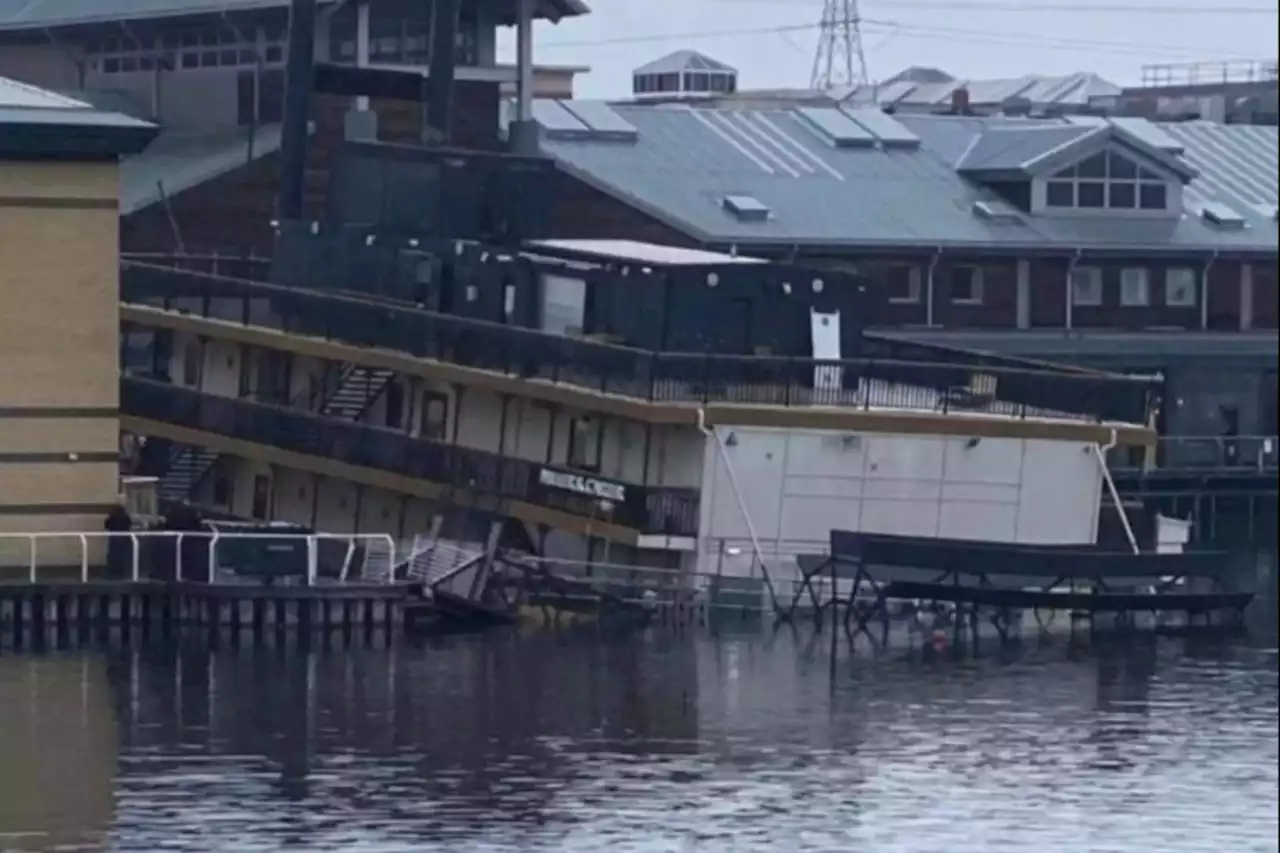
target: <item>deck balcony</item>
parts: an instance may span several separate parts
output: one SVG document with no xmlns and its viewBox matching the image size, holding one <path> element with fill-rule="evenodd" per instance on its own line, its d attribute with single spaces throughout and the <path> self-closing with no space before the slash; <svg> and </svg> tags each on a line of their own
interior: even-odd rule
<svg viewBox="0 0 1280 853">
<path fill-rule="evenodd" d="M 857 341 L 859 357 L 841 359 L 655 351 L 424 309 L 402 301 L 270 284 L 130 261 L 122 265 L 122 320 L 143 327 L 179 328 L 259 346 L 394 369 L 435 369 L 460 382 L 505 383 L 505 393 L 555 399 L 567 390 L 606 409 L 660 406 L 667 412 L 721 406 L 904 414 L 1144 426 L 1159 400 L 1158 382 L 861 333 Z"/>
</svg>

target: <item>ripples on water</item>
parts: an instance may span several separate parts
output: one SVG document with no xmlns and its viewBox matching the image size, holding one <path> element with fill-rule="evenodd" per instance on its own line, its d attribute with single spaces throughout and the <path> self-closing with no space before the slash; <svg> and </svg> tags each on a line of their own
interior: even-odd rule
<svg viewBox="0 0 1280 853">
<path fill-rule="evenodd" d="M 832 668 L 825 646 L 786 635 L 599 640 L 551 638 L 456 639 L 420 648 L 317 651 L 180 648 L 0 657 L 0 834 L 0 850 L 105 849 L 113 853 L 307 851 L 450 853 L 799 853 L 968 853 L 978 851 L 1173 853 L 1277 851 L 1277 656 L 1274 649 L 1196 645 L 1173 640 L 1073 651 L 1063 643 L 979 661 L 926 661 L 902 653 L 874 659 L 842 652 Z"/>
</svg>

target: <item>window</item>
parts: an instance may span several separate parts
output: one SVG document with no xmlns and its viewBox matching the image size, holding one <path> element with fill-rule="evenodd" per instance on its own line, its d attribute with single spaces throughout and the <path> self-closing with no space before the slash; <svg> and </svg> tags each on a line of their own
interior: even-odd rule
<svg viewBox="0 0 1280 853">
<path fill-rule="evenodd" d="M 204 28 L 167 33 L 141 41 L 124 41 L 112 39 L 88 43 L 86 50 L 93 68 L 109 74 L 160 69 L 190 69 L 216 67 L 255 67 L 258 63 L 258 32 L 246 31 L 242 34 L 230 29 Z M 283 36 L 267 32 L 265 58 L 266 65 L 280 65 L 284 60 Z"/>
<path fill-rule="evenodd" d="M 982 272 L 981 268 L 974 266 L 958 266 L 952 268 L 950 278 L 950 300 L 955 303 L 968 304 L 979 304 L 983 302 Z"/>
<path fill-rule="evenodd" d="M 602 439 L 601 422 L 590 417 L 574 418 L 570 423 L 568 457 L 568 465 L 583 470 L 597 471 Z"/>
<path fill-rule="evenodd" d="M 1121 305 L 1125 307 L 1144 307 L 1150 304 L 1149 274 L 1146 268 L 1126 268 L 1121 270 L 1121 290 L 1120 297 Z"/>
<path fill-rule="evenodd" d="M 420 412 L 419 434 L 424 438 L 437 441 L 445 440 L 447 433 L 449 406 L 449 399 L 445 394 L 429 390 L 423 392 L 422 405 Z"/>
<path fill-rule="evenodd" d="M 1071 277 L 1072 299 L 1073 305 L 1090 307 L 1103 305 L 1103 284 L 1102 271 L 1099 267 L 1085 266 L 1077 266 L 1072 271 Z"/>
<path fill-rule="evenodd" d="M 1102 152 L 1052 176 L 1046 184 L 1045 202 L 1047 207 L 1061 209 L 1076 208 L 1122 210 L 1166 210 L 1168 200 L 1167 182 L 1158 175 L 1116 152 Z"/>
<path fill-rule="evenodd" d="M 1194 307 L 1197 303 L 1196 272 L 1189 268 L 1171 268 L 1166 270 L 1165 283 L 1165 304 L 1170 307 Z"/>
<path fill-rule="evenodd" d="M 918 266 L 903 264 L 888 266 L 886 276 L 890 303 L 905 304 L 912 304 L 920 302 L 921 296 L 921 271 Z"/>
<path fill-rule="evenodd" d="M 190 387 L 195 387 L 200 384 L 203 347 L 197 343 L 190 343 L 184 348 L 183 357 L 183 384 Z"/>
<path fill-rule="evenodd" d="M 542 330 L 553 334 L 568 335 L 582 334 L 585 317 L 586 283 L 582 279 L 547 274 L 542 277 L 543 297 Z"/>
</svg>

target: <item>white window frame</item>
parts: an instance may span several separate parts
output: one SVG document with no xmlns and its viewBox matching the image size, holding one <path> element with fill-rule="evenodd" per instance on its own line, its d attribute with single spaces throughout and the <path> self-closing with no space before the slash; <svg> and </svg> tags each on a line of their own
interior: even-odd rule
<svg viewBox="0 0 1280 853">
<path fill-rule="evenodd" d="M 1196 270 L 1190 267 L 1170 267 L 1165 270 L 1165 306 L 1175 308 L 1195 308 L 1199 302 L 1199 284 Z M 1188 294 L 1187 298 L 1174 299 L 1175 294 L 1181 291 Z"/>
<path fill-rule="evenodd" d="M 907 276 L 907 295 L 898 295 L 891 292 L 888 300 L 890 304 L 920 304 L 922 297 L 922 272 L 920 266 L 913 264 L 891 264 L 888 269 L 890 272 L 906 270 Z"/>
<path fill-rule="evenodd" d="M 1149 307 L 1151 303 L 1150 278 L 1150 271 L 1142 267 L 1126 267 L 1121 270 L 1120 283 L 1120 303 L 1122 307 Z M 1135 294 L 1140 294 L 1140 298 L 1135 298 Z"/>
<path fill-rule="evenodd" d="M 1102 307 L 1104 295 L 1103 272 L 1101 268 L 1096 266 L 1083 265 L 1074 267 L 1071 272 L 1071 295 L 1073 307 Z M 1082 290 L 1082 285 L 1086 285 L 1090 289 L 1087 293 Z"/>
<path fill-rule="evenodd" d="M 1167 211 L 1173 202 L 1174 191 L 1169 181 L 1149 168 L 1119 152 L 1106 151 L 1107 167 L 1104 175 L 1084 176 L 1078 174 L 1079 162 L 1045 179 L 1044 202 L 1047 210 L 1125 211 L 1152 212 Z M 1094 185 L 1102 190 L 1102 204 L 1086 207 L 1079 204 L 1081 185 Z M 1142 203 L 1143 188 L 1164 186 L 1165 197 L 1163 207 L 1145 207 Z M 1049 203 L 1050 185 L 1071 187 L 1071 203 L 1063 205 Z M 1132 203 L 1121 205 L 1112 199 L 1112 188 L 1122 184 L 1132 190 Z M 1134 174 L 1119 176 L 1111 174 L 1111 157 L 1124 160 L 1134 167 Z"/>
<path fill-rule="evenodd" d="M 981 305 L 984 301 L 984 272 L 982 266 L 967 264 L 959 264 L 952 268 L 950 279 L 950 283 L 954 284 L 956 270 L 965 269 L 970 271 L 971 294 L 967 297 L 957 297 L 953 289 L 950 293 L 950 300 L 953 304 L 968 305 Z"/>
</svg>

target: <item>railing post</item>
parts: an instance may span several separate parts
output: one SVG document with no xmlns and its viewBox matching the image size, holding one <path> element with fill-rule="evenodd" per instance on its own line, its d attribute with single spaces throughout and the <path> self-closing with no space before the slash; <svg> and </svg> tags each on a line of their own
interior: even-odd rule
<svg viewBox="0 0 1280 853">
<path fill-rule="evenodd" d="M 135 532 L 129 532 L 128 534 L 131 544 L 131 564 L 131 581 L 135 583 L 140 582 L 140 540 Z"/>
<path fill-rule="evenodd" d="M 88 535 L 80 532 L 77 536 L 79 540 L 81 548 L 81 563 L 80 572 L 81 582 L 85 584 L 89 583 L 89 566 L 88 543 Z"/>
<path fill-rule="evenodd" d="M 176 582 L 182 582 L 183 578 L 183 546 L 184 532 L 177 532 L 175 539 L 175 561 L 174 578 Z"/>
<path fill-rule="evenodd" d="M 307 543 L 306 585 L 309 587 L 314 585 L 318 575 L 318 537 L 314 534 L 307 535 Z"/>
<path fill-rule="evenodd" d="M 206 574 L 206 581 L 210 586 L 215 582 L 217 558 L 216 548 L 219 537 L 219 532 L 215 529 L 211 534 L 208 546 Z"/>
<path fill-rule="evenodd" d="M 29 538 L 29 582 L 33 584 L 37 583 L 38 549 L 38 535 L 34 534 L 28 534 Z"/>
</svg>

